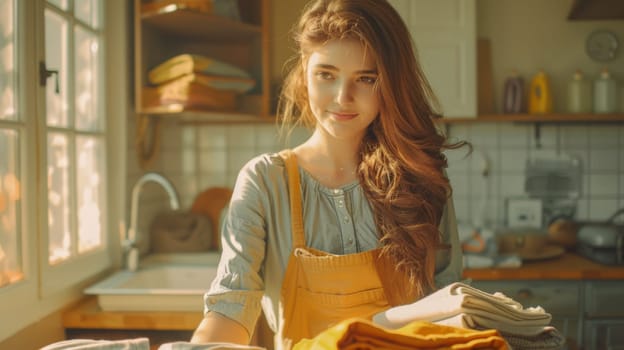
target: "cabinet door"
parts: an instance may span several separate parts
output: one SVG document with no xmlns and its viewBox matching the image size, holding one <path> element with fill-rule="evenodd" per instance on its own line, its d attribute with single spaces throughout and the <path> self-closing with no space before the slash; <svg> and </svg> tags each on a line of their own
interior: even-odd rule
<svg viewBox="0 0 624 350">
<path fill-rule="evenodd" d="M 476 117 L 477 113 L 476 51 L 476 0 L 390 0 L 406 22 L 416 45 L 420 63 L 440 103 L 443 115 L 450 117 Z"/>
<path fill-rule="evenodd" d="M 614 318 L 624 318 L 624 303 L 622 303 L 622 296 L 624 293 L 624 282 L 620 281 L 589 281 L 585 283 L 585 313 L 587 318 L 603 318 L 607 317 Z"/>
<path fill-rule="evenodd" d="M 585 349 L 593 349 L 624 350 L 624 320 L 591 320 L 586 322 Z"/>
</svg>

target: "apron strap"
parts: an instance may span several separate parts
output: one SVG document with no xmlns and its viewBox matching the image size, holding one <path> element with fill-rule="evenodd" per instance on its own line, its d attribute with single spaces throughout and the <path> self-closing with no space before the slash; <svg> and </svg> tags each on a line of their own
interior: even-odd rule
<svg viewBox="0 0 624 350">
<path fill-rule="evenodd" d="M 293 151 L 289 149 L 280 152 L 280 156 L 284 159 L 288 176 L 289 198 L 290 202 L 291 224 L 293 248 L 300 248 L 305 247 L 305 243 L 303 223 L 302 205 L 300 191 L 300 182 L 299 173 L 296 156 Z"/>
</svg>

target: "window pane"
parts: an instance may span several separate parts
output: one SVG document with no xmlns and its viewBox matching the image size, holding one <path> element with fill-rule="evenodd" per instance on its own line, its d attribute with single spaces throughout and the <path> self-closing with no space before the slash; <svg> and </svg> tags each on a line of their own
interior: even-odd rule
<svg viewBox="0 0 624 350">
<path fill-rule="evenodd" d="M 67 10 L 67 0 L 48 0 L 48 3 L 50 3 L 64 10 Z"/>
<path fill-rule="evenodd" d="M 15 103 L 16 80 L 15 55 L 15 33 L 14 10 L 13 0 L 0 0 L 0 119 L 10 120 L 16 118 Z"/>
<path fill-rule="evenodd" d="M 79 253 L 102 246 L 103 235 L 103 215 L 105 187 L 104 166 L 103 162 L 104 158 L 104 152 L 103 142 L 95 137 L 85 136 L 77 137 L 76 144 L 77 173 L 78 197 L 77 201 L 78 219 L 78 249 Z"/>
<path fill-rule="evenodd" d="M 99 45 L 97 36 L 90 33 L 79 27 L 75 27 L 75 43 L 76 47 L 75 54 L 76 78 L 75 76 L 76 96 L 75 106 L 76 118 L 76 127 L 80 130 L 97 130 L 101 128 L 102 123 L 100 119 L 98 101 L 99 103 L 98 92 L 99 81 L 98 58 Z"/>
<path fill-rule="evenodd" d="M 50 10 L 45 10 L 45 34 L 46 66 L 48 70 L 57 70 L 59 75 L 53 75 L 48 78 L 46 89 L 46 118 L 48 126 L 60 126 L 64 127 L 68 126 L 67 77 L 67 21 Z M 56 79 L 58 79 L 59 91 L 56 91 Z"/>
<path fill-rule="evenodd" d="M 48 217 L 49 251 L 49 264 L 55 264 L 70 257 L 72 243 L 71 236 L 70 207 L 69 168 L 70 164 L 69 153 L 69 141 L 66 135 L 59 133 L 49 133 L 47 146 L 48 154 L 47 160 L 48 168 L 47 174 L 48 186 Z"/>
<path fill-rule="evenodd" d="M 21 192 L 18 170 L 18 158 L 19 156 L 17 132 L 13 130 L 0 129 L 0 173 L 0 287 L 10 284 L 23 279 L 21 248 L 21 240 L 18 216 L 19 216 Z"/>
<path fill-rule="evenodd" d="M 93 28 L 97 28 L 99 25 L 99 19 L 100 1 L 96 0 L 75 0 L 74 4 L 75 10 L 75 14 L 76 18 L 89 25 Z"/>
</svg>

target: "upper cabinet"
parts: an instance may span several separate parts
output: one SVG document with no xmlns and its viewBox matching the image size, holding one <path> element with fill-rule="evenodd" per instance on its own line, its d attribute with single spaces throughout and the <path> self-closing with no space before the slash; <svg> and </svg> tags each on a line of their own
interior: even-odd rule
<svg viewBox="0 0 624 350">
<path fill-rule="evenodd" d="M 396 8 L 403 18 L 407 25 L 415 43 L 420 64 L 440 103 L 444 117 L 477 117 L 476 38 L 476 5 L 475 0 L 391 0 L 392 5 Z"/>
<path fill-rule="evenodd" d="M 197 8 L 199 2 L 187 1 L 156 1 L 134 0 L 135 105 L 137 115 L 172 115 L 204 120 L 260 120 L 269 118 L 271 108 L 269 63 L 269 0 L 220 1 L 206 2 L 208 8 Z M 188 57 L 200 57 L 207 59 L 212 70 L 192 79 L 192 83 L 180 81 L 164 90 L 166 79 L 156 84 L 148 78 L 151 70 L 174 57 L 180 58 L 179 66 L 186 64 L 205 66 L 206 62 L 194 61 Z M 246 74 L 246 78 L 237 78 L 225 73 L 231 67 Z M 233 86 L 237 86 L 238 92 L 234 93 L 229 89 Z M 241 83 L 248 86 L 241 93 Z M 179 55 L 186 55 L 186 63 Z M 225 79 L 219 75 L 228 75 Z"/>
</svg>

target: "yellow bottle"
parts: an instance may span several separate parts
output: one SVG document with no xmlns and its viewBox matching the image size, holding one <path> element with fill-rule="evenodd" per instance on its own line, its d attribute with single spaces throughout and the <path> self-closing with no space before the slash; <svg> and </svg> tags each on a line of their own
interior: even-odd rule
<svg viewBox="0 0 624 350">
<path fill-rule="evenodd" d="M 552 112 L 552 96 L 549 81 L 547 76 L 543 70 L 540 70 L 532 79 L 529 87 L 528 106 L 528 112 L 531 114 L 547 114 Z"/>
</svg>

